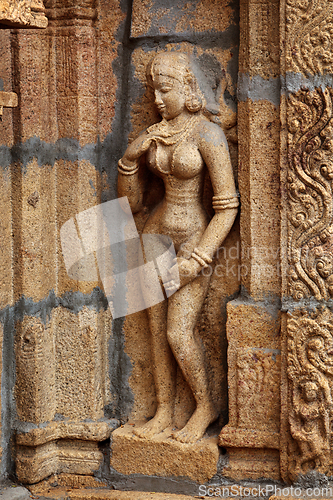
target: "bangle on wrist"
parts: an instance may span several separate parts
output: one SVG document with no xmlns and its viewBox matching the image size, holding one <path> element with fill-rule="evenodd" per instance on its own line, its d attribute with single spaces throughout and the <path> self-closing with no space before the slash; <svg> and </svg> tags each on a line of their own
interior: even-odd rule
<svg viewBox="0 0 333 500">
<path fill-rule="evenodd" d="M 123 175 L 133 175 L 138 172 L 139 168 L 137 165 L 130 167 L 124 164 L 124 163 L 121 158 L 118 162 L 118 172 L 122 174 Z"/>
<path fill-rule="evenodd" d="M 125 171 L 121 169 L 118 166 L 118 171 L 120 174 L 128 176 L 136 174 L 139 170 L 139 167 L 138 167 L 135 169 L 131 171 Z"/>
<path fill-rule="evenodd" d="M 122 158 L 118 161 L 118 165 L 122 170 L 127 171 L 132 171 L 134 169 L 138 168 L 138 166 L 135 162 L 134 165 L 127 165 Z"/>
<path fill-rule="evenodd" d="M 212 206 L 215 211 L 225 210 L 226 209 L 233 208 L 237 208 L 239 205 L 238 195 L 236 193 L 235 195 L 227 196 L 213 196 L 212 202 Z"/>
<path fill-rule="evenodd" d="M 194 258 L 203 268 L 205 268 L 209 267 L 209 264 L 211 264 L 212 260 L 206 253 L 201 250 L 194 248 L 194 250 L 190 257 Z"/>
</svg>

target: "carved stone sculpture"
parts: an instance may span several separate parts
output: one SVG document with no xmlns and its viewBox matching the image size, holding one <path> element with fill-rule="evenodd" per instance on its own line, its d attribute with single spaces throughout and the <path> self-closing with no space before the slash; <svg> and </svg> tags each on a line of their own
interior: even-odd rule
<svg viewBox="0 0 333 500">
<path fill-rule="evenodd" d="M 48 23 L 45 13 L 44 5 L 42 0 L 0 0 L 0 23 L 7 24 L 11 26 L 18 27 L 46 28 Z"/>
<path fill-rule="evenodd" d="M 205 100 L 192 71 L 189 58 L 183 53 L 168 52 L 157 54 L 147 66 L 147 80 L 154 93 L 156 106 L 162 118 L 160 122 L 150 127 L 129 145 L 123 157 L 119 162 L 118 196 L 127 196 L 133 213 L 140 211 L 143 207 L 143 189 L 140 175 L 145 158 L 149 169 L 164 181 L 165 196 L 148 218 L 142 233 L 148 234 L 165 235 L 171 238 L 177 253 L 177 263 L 180 279 L 179 285 L 172 278 L 175 268 L 170 269 L 170 281 L 166 286 L 169 298 L 147 310 L 150 328 L 153 368 L 157 399 L 157 410 L 153 419 L 134 431 L 138 437 L 150 438 L 173 425 L 175 394 L 176 362 L 178 364 L 195 398 L 196 409 L 184 428 L 173 432 L 173 438 L 184 443 L 193 443 L 203 436 L 209 424 L 217 418 L 217 412 L 212 403 L 208 384 L 203 351 L 193 332 L 206 295 L 211 273 L 204 270 L 210 266 L 215 253 L 231 229 L 237 213 L 238 202 L 227 143 L 223 131 L 203 115 Z M 207 169 L 214 189 L 213 204 L 215 215 L 210 221 L 202 203 L 203 185 Z"/>
<path fill-rule="evenodd" d="M 332 178 L 333 174 L 332 151 L 332 91 L 328 90 L 317 89 L 313 91 L 300 90 L 297 94 L 290 96 L 288 111 L 289 150 L 290 164 L 287 181 L 289 185 L 289 205 L 290 209 L 289 226 L 290 269 L 289 274 L 289 295 L 297 300 L 312 296 L 319 300 L 327 300 L 333 295 L 332 240 Z"/>
<path fill-rule="evenodd" d="M 291 435 L 297 443 L 299 449 L 290 456 L 289 468 L 291 473 L 291 479 L 295 479 L 298 474 L 304 474 L 315 467 L 319 472 L 327 474 L 330 470 L 331 461 L 330 446 L 330 421 L 332 409 L 331 386 L 332 386 L 333 362 L 331 351 L 333 343 L 332 326 L 328 320 L 330 314 L 327 309 L 321 312 L 314 313 L 312 318 L 308 318 L 306 313 L 296 312 L 288 321 L 288 376 L 291 383 L 289 422 Z"/>
</svg>

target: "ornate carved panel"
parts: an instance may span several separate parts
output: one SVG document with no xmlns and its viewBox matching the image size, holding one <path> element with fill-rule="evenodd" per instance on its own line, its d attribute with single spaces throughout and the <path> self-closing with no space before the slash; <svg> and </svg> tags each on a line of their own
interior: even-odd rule
<svg viewBox="0 0 333 500">
<path fill-rule="evenodd" d="M 286 34 L 288 42 L 286 46 L 286 56 L 287 70 L 290 71 L 313 75 L 320 73 L 324 73 L 331 72 L 333 60 L 332 42 L 333 26 L 333 4 L 324 0 L 288 0 L 286 3 Z"/>
<path fill-rule="evenodd" d="M 289 169 L 287 178 L 289 198 L 289 262 L 290 262 L 288 295 L 297 300 L 312 296 L 319 300 L 326 300 L 333 296 L 333 256 L 332 252 L 333 238 L 333 227 L 332 222 L 333 208 L 332 204 L 333 150 L 332 89 L 318 89 L 311 91 L 307 89 L 303 89 L 294 94 L 290 95 L 287 112 Z"/>
<path fill-rule="evenodd" d="M 329 306 L 333 293 L 333 195 L 332 191 L 333 169 L 333 92 L 329 75 L 332 71 L 333 5 L 323 0 L 306 0 L 301 2 L 290 0 L 285 3 L 285 28 L 286 48 L 285 61 L 287 97 L 282 117 L 286 122 L 286 135 L 282 140 L 287 146 L 283 176 L 283 186 L 287 188 L 285 202 L 287 225 L 286 239 L 288 250 L 288 257 L 285 270 L 287 274 L 285 296 L 288 312 L 286 321 L 284 354 L 286 375 L 283 390 L 287 403 L 282 406 L 282 426 L 285 430 L 282 450 L 281 471 L 283 479 L 292 481 L 314 469 L 321 473 L 332 475 L 331 429 L 332 421 L 332 405 L 331 394 L 333 370 L 333 314 Z"/>
<path fill-rule="evenodd" d="M 20 27 L 47 28 L 48 21 L 45 15 L 45 11 L 43 3 L 43 0 L 0 0 L 0 23 L 5 24 L 15 27 Z"/>
<path fill-rule="evenodd" d="M 331 443 L 331 422 L 332 400 L 331 393 L 333 381 L 333 324 L 331 311 L 327 307 L 310 314 L 299 311 L 289 316 L 288 321 L 287 355 L 288 363 L 289 395 L 288 394 L 290 434 L 294 440 L 289 442 L 288 467 L 291 480 L 295 480 L 298 474 L 304 474 L 314 468 L 319 472 L 331 475 L 332 468 Z"/>
</svg>

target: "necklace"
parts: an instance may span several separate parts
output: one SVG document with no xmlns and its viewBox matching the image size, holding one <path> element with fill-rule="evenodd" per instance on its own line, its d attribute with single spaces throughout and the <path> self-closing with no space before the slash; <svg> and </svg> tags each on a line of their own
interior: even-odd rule
<svg viewBox="0 0 333 500">
<path fill-rule="evenodd" d="M 147 129 L 147 133 L 154 133 L 153 141 L 156 145 L 156 156 L 155 158 L 156 166 L 160 173 L 167 175 L 171 174 L 174 167 L 174 160 L 173 160 L 175 152 L 182 142 L 186 139 L 193 129 L 199 120 L 198 115 L 192 115 L 185 122 L 180 129 L 171 132 L 168 129 L 168 125 L 166 120 L 162 120 L 162 121 L 158 123 L 153 125 Z M 175 145 L 175 148 L 172 154 L 171 159 L 170 169 L 166 171 L 161 168 L 160 163 L 160 150 L 162 145 L 166 146 L 170 146 Z"/>
<path fill-rule="evenodd" d="M 167 146 L 176 144 L 176 143 L 181 141 L 185 136 L 187 136 L 197 122 L 198 118 L 195 114 L 194 116 L 190 116 L 180 128 L 173 131 L 170 131 L 168 124 L 168 122 L 164 119 L 160 122 L 149 127 L 146 132 L 154 135 L 153 139 L 156 143 L 159 142 Z"/>
</svg>

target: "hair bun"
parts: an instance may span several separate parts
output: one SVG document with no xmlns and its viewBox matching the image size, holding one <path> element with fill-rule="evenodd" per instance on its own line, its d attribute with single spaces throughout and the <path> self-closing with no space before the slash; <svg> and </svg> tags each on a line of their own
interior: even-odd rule
<svg viewBox="0 0 333 500">
<path fill-rule="evenodd" d="M 197 94 L 193 93 L 186 97 L 185 105 L 188 111 L 193 113 L 198 111 L 202 109 L 203 105 L 203 103 L 201 97 Z"/>
</svg>

